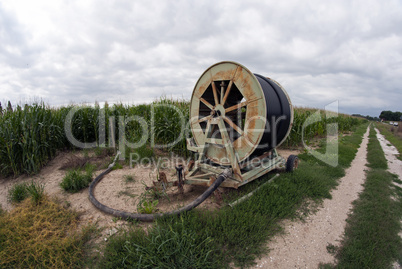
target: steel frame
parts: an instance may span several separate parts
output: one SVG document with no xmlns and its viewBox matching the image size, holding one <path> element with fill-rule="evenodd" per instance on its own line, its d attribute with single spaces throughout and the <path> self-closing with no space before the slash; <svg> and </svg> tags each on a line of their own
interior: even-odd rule
<svg viewBox="0 0 402 269">
<path fill-rule="evenodd" d="M 205 135 L 206 137 L 204 145 L 197 147 L 192 139 L 187 139 L 187 149 L 198 154 L 198 158 L 195 162 L 194 166 L 190 171 L 186 171 L 185 180 L 183 181 L 187 184 L 209 186 L 214 182 L 216 175 L 222 173 L 226 168 L 230 168 L 232 171 L 232 176 L 224 181 L 221 185 L 223 187 L 237 188 L 273 170 L 278 169 L 283 170 L 286 166 L 286 161 L 283 157 L 279 156 L 275 149 L 260 156 L 255 157 L 249 161 L 247 161 L 240 163 L 238 159 L 235 151 L 222 118 L 219 116 L 208 121 Z M 230 164 L 229 166 L 220 166 L 210 161 L 206 155 L 207 150 L 210 145 L 215 145 L 224 147 L 226 151 L 226 155 L 229 160 Z M 211 134 L 213 124 L 217 124 L 221 134 L 221 139 L 208 138 Z"/>
</svg>

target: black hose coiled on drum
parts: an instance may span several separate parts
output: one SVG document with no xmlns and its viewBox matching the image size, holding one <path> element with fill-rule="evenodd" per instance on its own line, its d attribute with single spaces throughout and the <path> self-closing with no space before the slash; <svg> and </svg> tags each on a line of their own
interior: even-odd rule
<svg viewBox="0 0 402 269">
<path fill-rule="evenodd" d="M 117 159 L 120 153 L 118 152 L 112 164 L 110 164 L 108 168 L 93 180 L 89 187 L 89 198 L 93 205 L 102 211 L 108 214 L 124 219 L 133 219 L 143 221 L 153 221 L 157 218 L 164 216 L 178 215 L 182 213 L 190 210 L 196 207 L 200 204 L 214 192 L 221 184 L 226 178 L 230 176 L 230 170 L 228 169 L 221 173 L 208 189 L 191 203 L 179 209 L 170 212 L 164 213 L 146 214 L 132 213 L 119 210 L 113 209 L 99 202 L 94 196 L 94 190 L 96 185 L 100 182 L 102 178 L 112 170 Z"/>
</svg>

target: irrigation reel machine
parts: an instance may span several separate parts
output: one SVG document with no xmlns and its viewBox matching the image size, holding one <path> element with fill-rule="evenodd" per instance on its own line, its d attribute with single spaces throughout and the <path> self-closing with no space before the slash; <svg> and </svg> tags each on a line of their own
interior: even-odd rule
<svg viewBox="0 0 402 269">
<path fill-rule="evenodd" d="M 290 155 L 287 160 L 278 154 L 276 148 L 283 143 L 289 134 L 293 121 L 293 108 L 289 97 L 283 87 L 277 82 L 272 79 L 252 73 L 243 65 L 233 62 L 225 61 L 213 65 L 206 70 L 197 81 L 192 94 L 190 106 L 190 122 L 192 138 L 187 139 L 187 146 L 188 150 L 195 152 L 196 159 L 185 168 L 180 165 L 176 168 L 179 180 L 173 182 L 164 179 L 154 182 L 154 188 L 164 189 L 170 186 L 178 186 L 182 188 L 183 184 L 200 185 L 209 187 L 206 191 L 190 204 L 172 212 L 152 214 L 141 214 L 125 212 L 110 208 L 100 203 L 93 195 L 94 188 L 104 175 L 112 169 L 113 164 L 90 184 L 90 201 L 101 210 L 112 215 L 128 219 L 137 219 L 145 221 L 151 221 L 158 217 L 177 214 L 190 210 L 201 203 L 219 187 L 237 188 L 273 170 L 282 170 L 293 171 L 298 166 L 298 158 L 294 155 Z"/>
</svg>

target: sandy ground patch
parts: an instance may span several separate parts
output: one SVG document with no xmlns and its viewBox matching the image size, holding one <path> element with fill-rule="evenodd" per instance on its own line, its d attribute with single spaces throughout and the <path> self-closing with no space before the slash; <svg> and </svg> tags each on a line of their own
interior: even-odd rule
<svg viewBox="0 0 402 269">
<path fill-rule="evenodd" d="M 328 253 L 326 247 L 330 244 L 338 247 L 344 231 L 346 223 L 346 219 L 352 207 L 352 202 L 358 198 L 358 194 L 363 190 L 363 185 L 366 175 L 365 173 L 368 137 L 368 129 L 364 136 L 355 158 L 352 162 L 351 167 L 346 170 L 346 175 L 340 181 L 338 187 L 331 192 L 332 198 L 324 200 L 322 207 L 313 215 L 308 216 L 304 222 L 298 222 L 284 221 L 285 234 L 276 236 L 271 241 L 268 246 L 271 250 L 268 254 L 257 261 L 257 268 L 318 268 L 320 263 L 334 263 L 334 257 Z"/>
</svg>

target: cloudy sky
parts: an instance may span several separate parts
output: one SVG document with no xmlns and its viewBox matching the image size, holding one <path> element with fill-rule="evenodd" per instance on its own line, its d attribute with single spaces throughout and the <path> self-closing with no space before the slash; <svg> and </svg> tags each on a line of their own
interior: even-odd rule
<svg viewBox="0 0 402 269">
<path fill-rule="evenodd" d="M 168 97 L 190 99 L 194 85 L 203 71 L 216 62 L 227 60 L 239 62 L 255 73 L 271 77 L 281 83 L 289 94 L 294 105 L 321 108 L 338 100 L 340 112 L 377 116 L 383 110 L 402 111 L 402 0 L 367 0 L 301 1 L 297 0 L 235 1 L 226 0 L 202 1 L 177 0 L 173 1 L 150 0 L 142 1 L 105 1 L 7 0 L 0 3 L 0 102 L 10 100 L 14 103 L 42 99 L 51 105 L 88 102 L 122 102 L 132 104 L 150 102 L 163 95 Z"/>
</svg>

